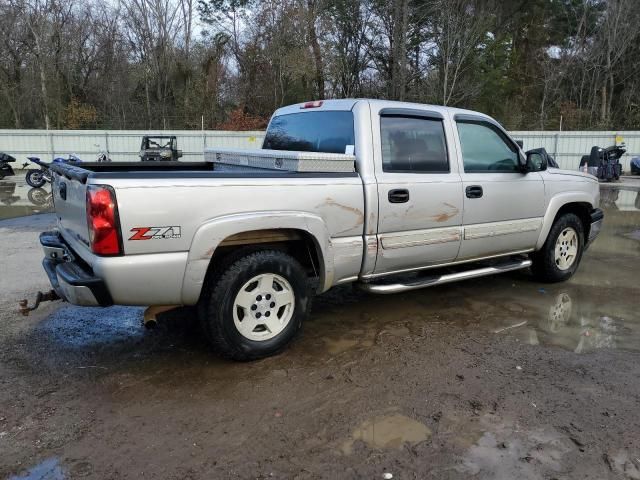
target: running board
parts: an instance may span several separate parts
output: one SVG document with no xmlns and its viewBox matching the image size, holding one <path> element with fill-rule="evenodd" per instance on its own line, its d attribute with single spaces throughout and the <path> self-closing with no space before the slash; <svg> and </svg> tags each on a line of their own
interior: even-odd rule
<svg viewBox="0 0 640 480">
<path fill-rule="evenodd" d="M 436 276 L 430 276 L 419 280 L 404 284 L 398 283 L 393 284 L 373 283 L 359 283 L 358 287 L 363 290 L 371 293 L 382 294 L 390 294 L 402 292 L 449 283 L 480 277 L 487 276 L 531 267 L 532 261 L 528 259 L 522 260 L 512 261 L 481 268 Z"/>
</svg>

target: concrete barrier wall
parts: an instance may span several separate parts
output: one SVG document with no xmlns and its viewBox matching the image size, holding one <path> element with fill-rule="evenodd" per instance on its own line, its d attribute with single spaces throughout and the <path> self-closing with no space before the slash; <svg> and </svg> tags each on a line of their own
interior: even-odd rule
<svg viewBox="0 0 640 480">
<path fill-rule="evenodd" d="M 183 152 L 183 161 L 200 161 L 205 147 L 250 148 L 260 148 L 264 135 L 262 131 L 239 132 L 223 131 L 166 131 L 160 132 L 100 130 L 0 130 L 0 152 L 6 152 L 16 157 L 19 164 L 26 162 L 26 156 L 36 156 L 48 161 L 57 156 L 64 157 L 72 153 L 86 161 L 94 161 L 100 152 L 107 152 L 113 161 L 137 161 L 142 135 L 149 134 L 176 135 L 178 139 L 178 146 Z M 561 167 L 576 170 L 581 156 L 589 153 L 593 144 L 604 147 L 625 142 L 628 152 L 622 157 L 623 169 L 628 172 L 630 159 L 634 156 L 640 156 L 640 131 L 566 131 L 562 132 L 544 131 L 512 131 L 512 137 L 523 140 L 525 150 L 533 148 L 543 147 L 555 157 Z"/>
</svg>

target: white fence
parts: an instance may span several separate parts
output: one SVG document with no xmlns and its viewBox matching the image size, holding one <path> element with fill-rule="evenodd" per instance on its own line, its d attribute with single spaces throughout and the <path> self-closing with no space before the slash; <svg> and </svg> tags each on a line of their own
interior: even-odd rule
<svg viewBox="0 0 640 480">
<path fill-rule="evenodd" d="M 525 150 L 543 147 L 555 158 L 561 168 L 577 169 L 582 156 L 589 154 L 594 145 L 602 147 L 625 144 L 626 152 L 621 159 L 624 171 L 628 173 L 630 167 L 629 163 L 632 157 L 640 156 L 640 131 L 564 131 L 560 132 L 546 131 L 513 131 L 509 133 L 516 139 L 523 140 Z"/>
<path fill-rule="evenodd" d="M 178 148 L 183 151 L 182 161 L 202 161 L 204 148 L 211 147 L 242 148 L 261 148 L 264 131 L 249 131 L 245 132 L 225 131 L 167 131 L 155 132 L 129 130 L 125 131 L 109 130 L 0 130 L 0 151 L 15 156 L 19 163 L 27 162 L 26 157 L 33 156 L 49 161 L 56 157 L 66 157 L 71 153 L 86 161 L 94 161 L 101 152 L 107 152 L 112 161 L 137 161 L 143 135 L 173 135 L 177 137 Z"/>
<path fill-rule="evenodd" d="M 205 147 L 260 148 L 265 133 L 261 131 L 240 132 L 222 131 L 168 131 L 156 132 L 136 131 L 72 130 L 0 130 L 0 152 L 6 152 L 16 157 L 19 163 L 26 162 L 26 156 L 36 156 L 48 161 L 57 156 L 65 157 L 72 152 L 84 160 L 90 161 L 95 159 L 100 152 L 107 152 L 114 161 L 137 161 L 141 138 L 146 134 L 176 135 L 178 139 L 178 146 L 183 152 L 183 161 L 196 161 L 202 159 L 203 151 Z M 628 152 L 622 157 L 623 169 L 628 172 L 630 159 L 635 156 L 640 156 L 640 131 L 566 131 L 562 132 L 544 131 L 513 131 L 513 137 L 523 141 L 525 150 L 542 146 L 555 157 L 561 167 L 571 169 L 577 169 L 581 155 L 588 155 L 593 145 L 604 147 L 625 142 Z"/>
</svg>

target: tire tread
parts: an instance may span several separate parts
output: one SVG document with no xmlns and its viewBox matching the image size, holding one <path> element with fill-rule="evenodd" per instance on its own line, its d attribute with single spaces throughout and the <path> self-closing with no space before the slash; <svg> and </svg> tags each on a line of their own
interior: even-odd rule
<svg viewBox="0 0 640 480">
<path fill-rule="evenodd" d="M 261 250 L 249 253 L 231 262 L 216 275 L 213 275 L 203 288 L 207 288 L 199 313 L 201 323 L 208 341 L 224 358 L 237 361 L 250 361 L 279 353 L 288 345 L 292 338 L 265 354 L 261 352 L 252 352 L 237 345 L 225 335 L 223 319 L 219 318 L 219 310 L 234 281 L 247 270 L 253 270 L 266 261 L 275 261 L 288 264 L 292 268 L 298 270 L 297 274 L 303 274 L 306 281 L 306 276 L 302 267 L 293 257 L 281 251 L 275 250 Z M 307 285 L 304 294 L 307 298 L 308 306 L 306 311 L 294 316 L 291 321 L 297 321 L 296 330 L 300 330 L 303 318 L 307 315 L 310 308 L 309 290 Z"/>
<path fill-rule="evenodd" d="M 584 249 L 584 230 L 582 222 L 578 216 L 572 213 L 565 213 L 556 219 L 548 235 L 542 248 L 531 255 L 532 263 L 531 270 L 537 280 L 547 283 L 555 283 L 567 280 L 574 274 L 581 260 Z M 566 271 L 559 270 L 556 266 L 554 256 L 556 238 L 565 227 L 571 227 L 575 229 L 578 236 L 578 256 L 572 266 Z"/>
</svg>

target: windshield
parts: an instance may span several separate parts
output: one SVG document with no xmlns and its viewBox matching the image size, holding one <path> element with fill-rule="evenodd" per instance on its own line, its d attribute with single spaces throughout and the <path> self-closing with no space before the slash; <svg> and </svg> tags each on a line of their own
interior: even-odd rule
<svg viewBox="0 0 640 480">
<path fill-rule="evenodd" d="M 268 128 L 263 145 L 263 149 L 333 153 L 353 153 L 354 137 L 353 115 L 352 111 L 320 111 L 299 113 L 277 116 L 272 119 Z"/>
</svg>

